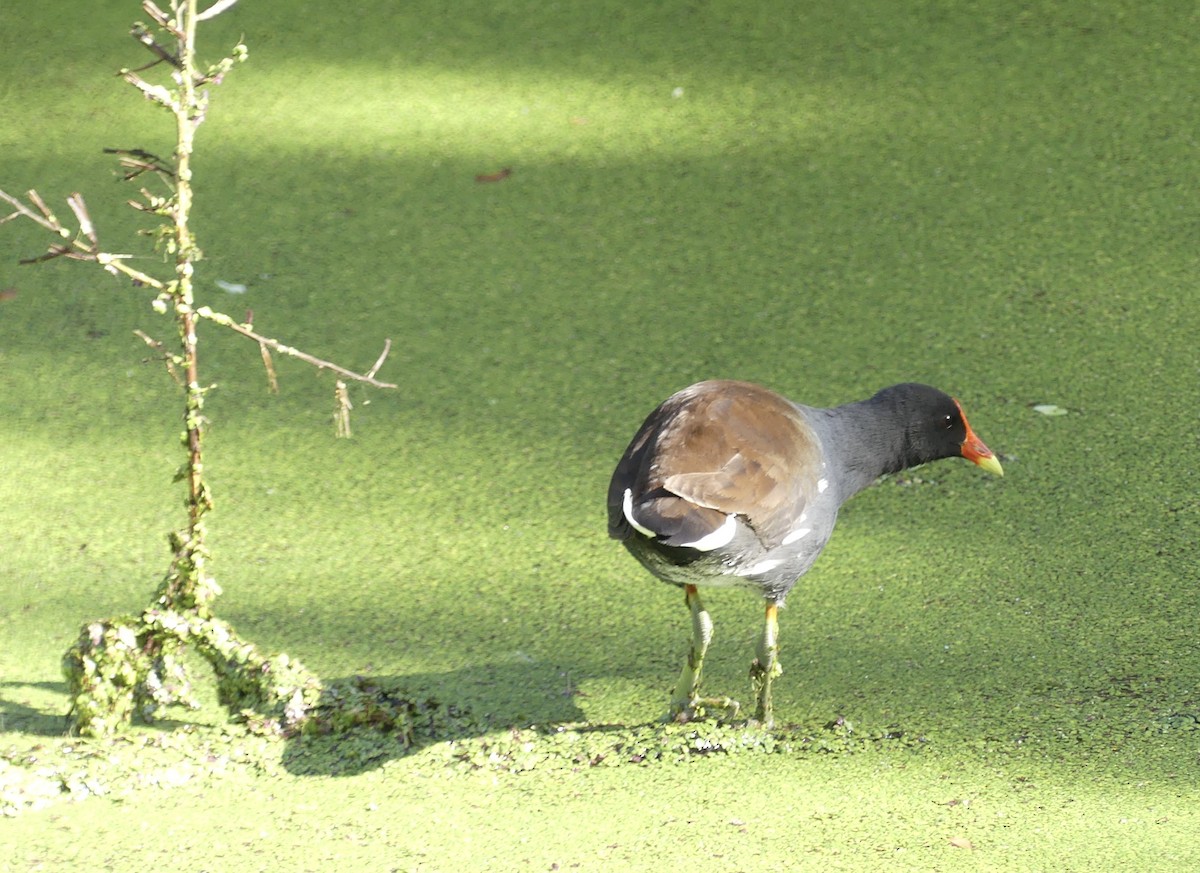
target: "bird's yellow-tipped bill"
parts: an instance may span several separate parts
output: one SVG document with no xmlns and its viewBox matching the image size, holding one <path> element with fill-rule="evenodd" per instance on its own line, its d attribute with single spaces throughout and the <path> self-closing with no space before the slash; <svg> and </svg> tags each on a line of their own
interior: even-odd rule
<svg viewBox="0 0 1200 873">
<path fill-rule="evenodd" d="M 961 448 L 961 453 L 963 457 L 985 470 L 997 476 L 1003 476 L 1003 469 L 999 461 L 991 450 L 973 432 L 964 415 L 963 422 L 966 429 L 966 435 Z"/>
</svg>

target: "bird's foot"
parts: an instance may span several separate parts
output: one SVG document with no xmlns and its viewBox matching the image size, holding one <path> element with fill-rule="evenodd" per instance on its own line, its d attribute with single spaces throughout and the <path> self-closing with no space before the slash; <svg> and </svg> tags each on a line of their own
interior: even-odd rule
<svg viewBox="0 0 1200 873">
<path fill-rule="evenodd" d="M 752 722 L 765 729 L 770 730 L 774 724 L 771 694 L 771 684 L 773 680 L 783 673 L 782 668 L 777 658 L 769 658 L 769 666 L 764 666 L 761 658 L 753 660 L 750 670 L 751 681 L 757 700 L 756 712 Z"/>
<path fill-rule="evenodd" d="M 681 724 L 713 718 L 721 722 L 729 722 L 737 719 L 741 706 L 739 702 L 728 697 L 701 698 L 696 697 L 682 703 L 673 700 L 665 720 L 669 723 L 677 723 Z"/>
<path fill-rule="evenodd" d="M 769 659 L 769 666 L 764 666 L 761 658 L 756 658 L 752 663 L 750 669 L 750 677 L 753 690 L 758 701 L 759 714 L 761 718 L 764 702 L 769 710 L 770 703 L 771 685 L 774 679 L 781 675 L 783 671 L 777 658 Z"/>
<path fill-rule="evenodd" d="M 764 667 L 760 658 L 756 658 L 752 663 L 750 669 L 750 677 L 756 692 L 765 684 L 769 685 L 771 681 L 782 675 L 783 669 L 777 657 L 769 659 L 770 667 Z"/>
</svg>

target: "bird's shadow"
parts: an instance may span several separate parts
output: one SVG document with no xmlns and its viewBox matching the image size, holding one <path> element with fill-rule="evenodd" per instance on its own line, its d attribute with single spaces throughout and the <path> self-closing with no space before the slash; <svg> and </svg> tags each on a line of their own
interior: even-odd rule
<svg viewBox="0 0 1200 873">
<path fill-rule="evenodd" d="M 290 774 L 309 776 L 351 776 L 383 766 L 386 762 L 413 754 L 434 745 L 454 743 L 513 728 L 581 721 L 584 716 L 574 700 L 577 692 L 561 669 L 532 662 L 481 665 L 447 673 L 417 673 L 398 676 L 349 676 L 326 680 L 324 693 L 315 711 L 315 723 L 286 741 L 281 763 Z"/>
<path fill-rule="evenodd" d="M 925 739 L 894 730 L 856 735 L 850 724 L 840 719 L 824 724 L 783 725 L 770 730 L 751 724 L 708 719 L 687 723 L 656 721 L 639 724 L 589 723 L 578 705 L 578 691 L 561 668 L 535 663 L 509 663 L 477 666 L 447 673 L 417 673 L 398 676 L 355 675 L 324 681 L 321 698 L 298 733 L 285 735 L 279 762 L 286 771 L 295 776 L 352 776 L 383 767 L 392 761 L 429 751 L 445 766 L 518 772 L 542 766 L 584 768 L 625 762 L 635 764 L 729 753 L 790 751 L 845 752 L 887 744 L 919 748 Z M 69 734 L 66 716 L 11 699 L 22 690 L 66 696 L 66 683 L 4 682 L 0 684 L 0 724 L 5 730 L 43 737 L 63 737 Z M 167 732 L 198 723 L 185 717 L 158 719 L 146 727 Z"/>
<path fill-rule="evenodd" d="M 727 720 L 711 714 L 694 721 L 659 720 L 635 724 L 587 722 L 575 701 L 575 691 L 562 683 L 563 673 L 536 665 L 506 665 L 470 669 L 453 674 L 417 674 L 395 677 L 354 676 L 326 682 L 326 695 L 303 731 L 287 740 L 281 763 L 290 774 L 301 776 L 352 776 L 384 766 L 391 761 L 427 751 L 448 767 L 513 772 L 543 767 L 585 768 L 744 753 L 850 753 L 887 746 L 917 751 L 927 739 L 894 726 L 862 733 L 842 717 L 825 722 L 775 725 L 772 729 L 744 719 Z M 481 670 L 494 684 L 479 684 Z"/>
</svg>

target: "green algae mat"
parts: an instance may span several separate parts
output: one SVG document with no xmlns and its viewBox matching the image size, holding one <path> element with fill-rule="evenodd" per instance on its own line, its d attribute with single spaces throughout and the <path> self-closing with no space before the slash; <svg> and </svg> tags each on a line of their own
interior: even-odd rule
<svg viewBox="0 0 1200 873">
<path fill-rule="evenodd" d="M 215 90 L 195 156 L 200 293 L 213 305 L 320 356 L 365 370 L 390 336 L 392 393 L 352 388 L 354 438 L 334 439 L 331 378 L 279 361 L 280 395 L 269 395 L 256 350 L 210 331 L 200 350 L 211 381 L 209 463 L 217 504 L 210 523 L 222 617 L 267 651 L 287 651 L 331 682 L 371 690 L 382 714 L 405 708 L 412 730 L 362 727 L 272 741 L 229 723 L 214 702 L 104 744 L 65 736 L 61 657 L 85 621 L 141 609 L 164 571 L 182 496 L 171 488 L 179 417 L 172 384 L 132 331 L 162 328 L 143 294 L 83 264 L 16 265 L 46 245 L 33 228 L 4 224 L 0 238 L 0 870 L 511 870 L 1193 870 L 1200 864 L 1200 618 L 1197 377 L 1200 373 L 1197 9 L 1186 3 L 614 3 L 368 3 L 316 8 L 245 0 L 201 30 L 201 49 L 215 59 L 243 37 L 251 58 Z M 775 733 L 719 724 L 659 725 L 687 643 L 682 594 L 653 580 L 604 535 L 604 493 L 613 464 L 642 418 L 672 390 L 707 377 L 749 378 L 816 406 L 858 399 L 893 381 L 922 380 L 954 393 L 1006 468 L 1002 481 L 949 462 L 887 479 L 846 506 L 832 543 L 783 612 Z M 103 147 L 170 149 L 167 123 L 110 73 L 139 59 L 127 32 L 138 4 L 107 0 L 44 13 L 0 5 L 0 188 L 86 196 L 104 243 L 154 261 Z M 707 597 L 717 625 L 705 688 L 745 699 L 761 606 L 733 590 Z"/>
</svg>

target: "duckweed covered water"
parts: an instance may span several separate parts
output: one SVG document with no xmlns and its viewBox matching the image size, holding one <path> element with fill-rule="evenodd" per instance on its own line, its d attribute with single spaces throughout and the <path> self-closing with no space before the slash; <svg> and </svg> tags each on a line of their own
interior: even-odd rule
<svg viewBox="0 0 1200 873">
<path fill-rule="evenodd" d="M 60 658 L 84 621 L 140 609 L 167 563 L 163 537 L 178 521 L 173 388 L 131 330 L 156 328 L 146 299 L 81 265 L 15 266 L 45 242 L 12 223 L 0 232 L 0 806 L 0 869 L 105 868 L 446 870 L 659 869 L 697 863 L 718 869 L 995 870 L 1193 869 L 1200 864 L 1197 591 L 1195 232 L 1195 8 L 1111 2 L 1092 4 L 859 5 L 849 9 L 737 4 L 406 4 L 295 15 L 278 2 L 241 3 L 204 37 L 223 47 L 244 35 L 252 59 L 215 92 L 196 158 L 202 283 L 223 307 L 254 308 L 255 324 L 326 357 L 371 365 L 381 336 L 392 336 L 395 395 L 355 395 L 354 440 L 333 440 L 327 381 L 280 362 L 281 396 L 265 394 L 254 348 L 208 336 L 214 537 L 221 615 L 267 651 L 288 651 L 332 683 L 360 675 L 425 713 L 410 738 L 368 726 L 275 741 L 226 724 L 214 704 L 99 748 L 62 736 Z M 603 492 L 613 463 L 644 414 L 677 387 L 711 376 L 755 379 L 813 405 L 861 398 L 888 383 L 917 378 L 954 392 L 1007 470 L 1001 482 L 947 462 L 886 482 L 847 505 L 832 544 L 781 615 L 780 734 L 711 725 L 657 725 L 687 641 L 682 597 L 647 576 L 603 535 Z M 137 56 L 125 34 L 137 4 L 109 0 L 68 21 L 0 7 L 0 31 L 19 34 L 0 59 L 1 186 L 54 199 L 82 189 L 105 242 L 135 238 L 102 146 L 158 147 L 169 138 L 108 74 Z M 717 592 L 706 689 L 743 697 L 762 610 L 750 597 Z"/>
</svg>

